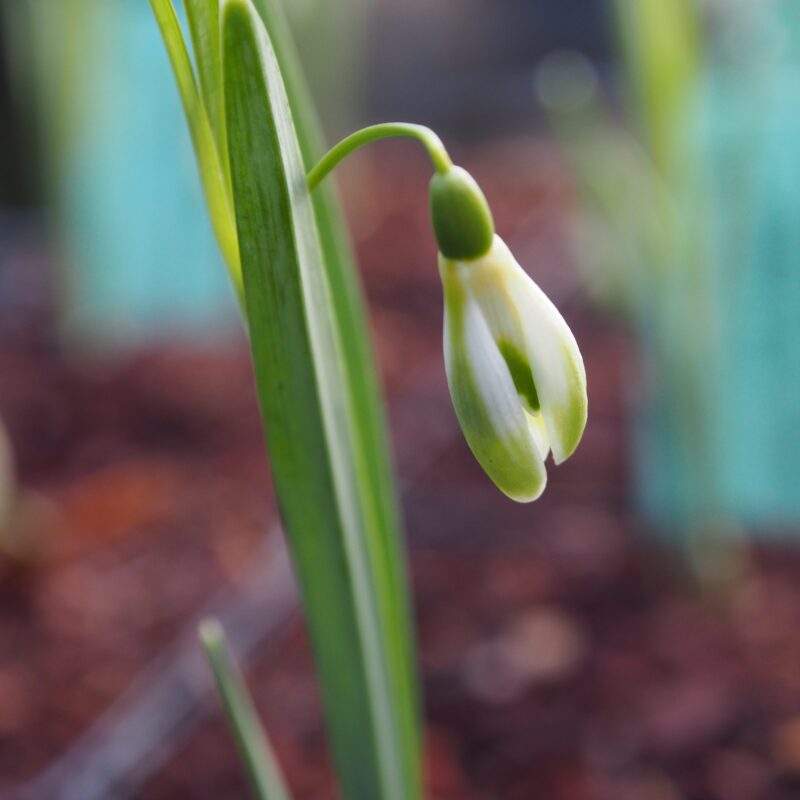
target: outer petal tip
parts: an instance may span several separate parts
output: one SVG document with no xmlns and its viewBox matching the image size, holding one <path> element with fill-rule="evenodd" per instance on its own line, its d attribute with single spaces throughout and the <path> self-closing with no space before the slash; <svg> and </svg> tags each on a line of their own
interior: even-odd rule
<svg viewBox="0 0 800 800">
<path fill-rule="evenodd" d="M 508 253 L 514 264 L 510 272 L 525 337 L 527 351 L 541 404 L 541 410 L 555 464 L 561 464 L 575 451 L 583 435 L 588 415 L 588 406 L 585 369 L 578 345 L 569 327 L 559 311 L 534 281 Z"/>
<path fill-rule="evenodd" d="M 537 484 L 533 484 L 527 489 L 507 490 L 502 486 L 493 480 L 498 489 L 507 497 L 513 501 L 522 504 L 530 503 L 538 499 L 543 493 L 547 484 L 546 472 L 544 472 L 541 481 Z"/>
</svg>

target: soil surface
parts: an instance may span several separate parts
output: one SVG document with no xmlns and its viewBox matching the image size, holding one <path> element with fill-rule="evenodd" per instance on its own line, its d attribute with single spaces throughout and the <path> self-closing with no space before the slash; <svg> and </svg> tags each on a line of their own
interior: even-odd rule
<svg viewBox="0 0 800 800">
<path fill-rule="evenodd" d="M 549 154 L 533 142 L 514 142 L 466 161 L 486 189 L 502 234 L 520 260 L 562 307 L 583 349 L 590 383 L 590 422 L 581 448 L 567 464 L 550 470 L 550 486 L 540 502 L 520 507 L 502 497 L 477 468 L 455 425 L 441 365 L 441 293 L 426 213 L 424 168 L 399 147 L 380 174 L 369 160 L 343 171 L 343 180 L 363 188 L 347 193 L 389 405 L 406 518 L 425 697 L 427 782 L 432 800 L 680 800 L 786 800 L 800 796 L 800 556 L 774 544 L 740 557 L 736 577 L 722 586 L 698 586 L 636 516 L 630 487 L 629 424 L 637 370 L 635 342 L 588 304 L 569 265 L 561 233 L 569 195 Z M 160 347 L 88 360 L 57 346 L 50 314 L 8 314 L 0 324 L 0 409 L 14 446 L 23 492 L 0 559 L 0 796 L 5 797 L 67 752 L 104 713 L 111 726 L 126 716 L 118 700 L 136 681 L 143 691 L 169 668 L 178 636 L 195 655 L 192 629 L 220 592 L 230 601 L 260 558 L 277 522 L 246 349 L 240 341 L 211 350 Z M 245 673 L 297 800 L 332 798 L 334 792 L 310 658 L 298 612 L 254 638 Z M 211 694 L 166 738 L 155 737 L 144 758 L 117 781 L 137 798 L 218 800 L 247 797 L 232 742 Z M 86 768 L 66 765 L 61 790 L 87 779 Z"/>
</svg>

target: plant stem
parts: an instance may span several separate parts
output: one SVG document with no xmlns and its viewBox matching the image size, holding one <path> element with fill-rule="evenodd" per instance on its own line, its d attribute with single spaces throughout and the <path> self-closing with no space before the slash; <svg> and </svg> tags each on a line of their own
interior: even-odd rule
<svg viewBox="0 0 800 800">
<path fill-rule="evenodd" d="M 216 681 L 218 690 L 254 795 L 257 800 L 291 800 L 277 763 L 256 713 L 242 677 L 228 649 L 222 627 L 216 619 L 202 621 L 198 631 Z"/>
<path fill-rule="evenodd" d="M 421 125 L 406 123 L 383 123 L 364 128 L 345 138 L 328 151 L 309 173 L 307 177 L 309 189 L 313 191 L 330 172 L 345 158 L 355 150 L 369 143 L 386 138 L 403 137 L 415 139 L 424 146 L 437 172 L 444 173 L 452 169 L 452 162 L 440 138 L 430 129 Z"/>
</svg>

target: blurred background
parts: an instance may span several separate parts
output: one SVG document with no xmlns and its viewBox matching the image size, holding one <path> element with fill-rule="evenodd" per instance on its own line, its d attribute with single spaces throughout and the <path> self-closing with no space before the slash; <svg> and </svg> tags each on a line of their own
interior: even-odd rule
<svg viewBox="0 0 800 800">
<path fill-rule="evenodd" d="M 800 796 L 800 269 L 800 8 L 795 0 L 338 0 L 286 0 L 286 8 L 331 142 L 365 123 L 397 119 L 430 124 L 484 188 L 509 247 L 565 314 L 583 350 L 589 380 L 590 420 L 582 445 L 534 506 L 512 505 L 484 477 L 461 438 L 447 393 L 441 354 L 442 300 L 427 209 L 428 162 L 416 144 L 379 143 L 345 163 L 337 173 L 362 268 L 387 397 L 408 532 L 426 702 L 428 787 L 431 800 L 546 797 L 557 800 L 781 800 Z M 0 0 L 0 796 L 18 800 L 245 797 L 246 789 L 195 641 L 196 620 L 211 612 L 223 620 L 298 799 L 330 798 L 332 783 L 307 645 L 280 536 L 241 323 L 206 214 L 178 95 L 150 8 L 144 0 Z"/>
</svg>

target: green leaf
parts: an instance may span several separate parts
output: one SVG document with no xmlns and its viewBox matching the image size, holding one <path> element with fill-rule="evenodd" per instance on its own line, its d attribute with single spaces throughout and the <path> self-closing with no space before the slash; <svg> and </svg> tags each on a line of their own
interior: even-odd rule
<svg viewBox="0 0 800 800">
<path fill-rule="evenodd" d="M 314 191 L 312 199 L 336 326 L 340 334 L 343 371 L 351 420 L 358 488 L 366 524 L 366 544 L 377 583 L 376 594 L 392 686 L 398 701 L 402 737 L 401 750 L 410 787 L 407 798 L 421 797 L 421 764 L 420 705 L 406 563 L 401 520 L 392 471 L 390 447 L 361 284 L 339 201 L 332 182 L 328 181 Z M 277 0 L 254 0 L 254 4 L 266 26 L 284 79 L 305 170 L 310 171 L 327 149 L 321 129 L 282 8 Z"/>
<path fill-rule="evenodd" d="M 214 135 L 221 164 L 227 180 L 230 181 L 225 116 L 225 105 L 222 81 L 222 71 L 220 34 L 219 0 L 184 0 L 192 42 L 195 61 L 204 103 Z"/>
<path fill-rule="evenodd" d="M 259 800 L 291 800 L 274 754 L 259 720 L 252 701 L 242 677 L 228 649 L 223 630 L 218 620 L 210 619 L 202 622 L 199 629 L 200 638 L 213 672 L 219 693 L 254 795 Z"/>
<path fill-rule="evenodd" d="M 150 0 L 169 56 L 187 119 L 212 223 L 219 246 L 235 286 L 241 297 L 242 285 L 237 236 L 231 198 L 205 102 L 198 88 L 193 68 L 180 25 L 171 0 Z"/>
<path fill-rule="evenodd" d="M 304 166 L 280 72 L 264 28 L 248 0 L 227 0 L 223 12 L 223 66 L 229 148 L 246 300 L 257 385 L 276 488 L 305 606 L 339 777 L 347 800 L 407 799 L 418 797 L 417 776 L 411 771 L 419 755 L 408 750 L 407 707 L 392 663 L 396 653 L 407 654 L 408 621 L 396 607 L 401 593 L 392 583 L 397 564 L 384 554 L 397 544 L 385 541 L 375 522 L 387 513 L 380 498 L 369 499 L 360 483 L 368 457 L 353 445 L 365 439 L 352 412 L 357 402 L 345 353 L 354 351 L 347 335 L 364 335 L 363 329 L 353 333 L 341 327 L 330 270 L 321 252 Z"/>
</svg>

